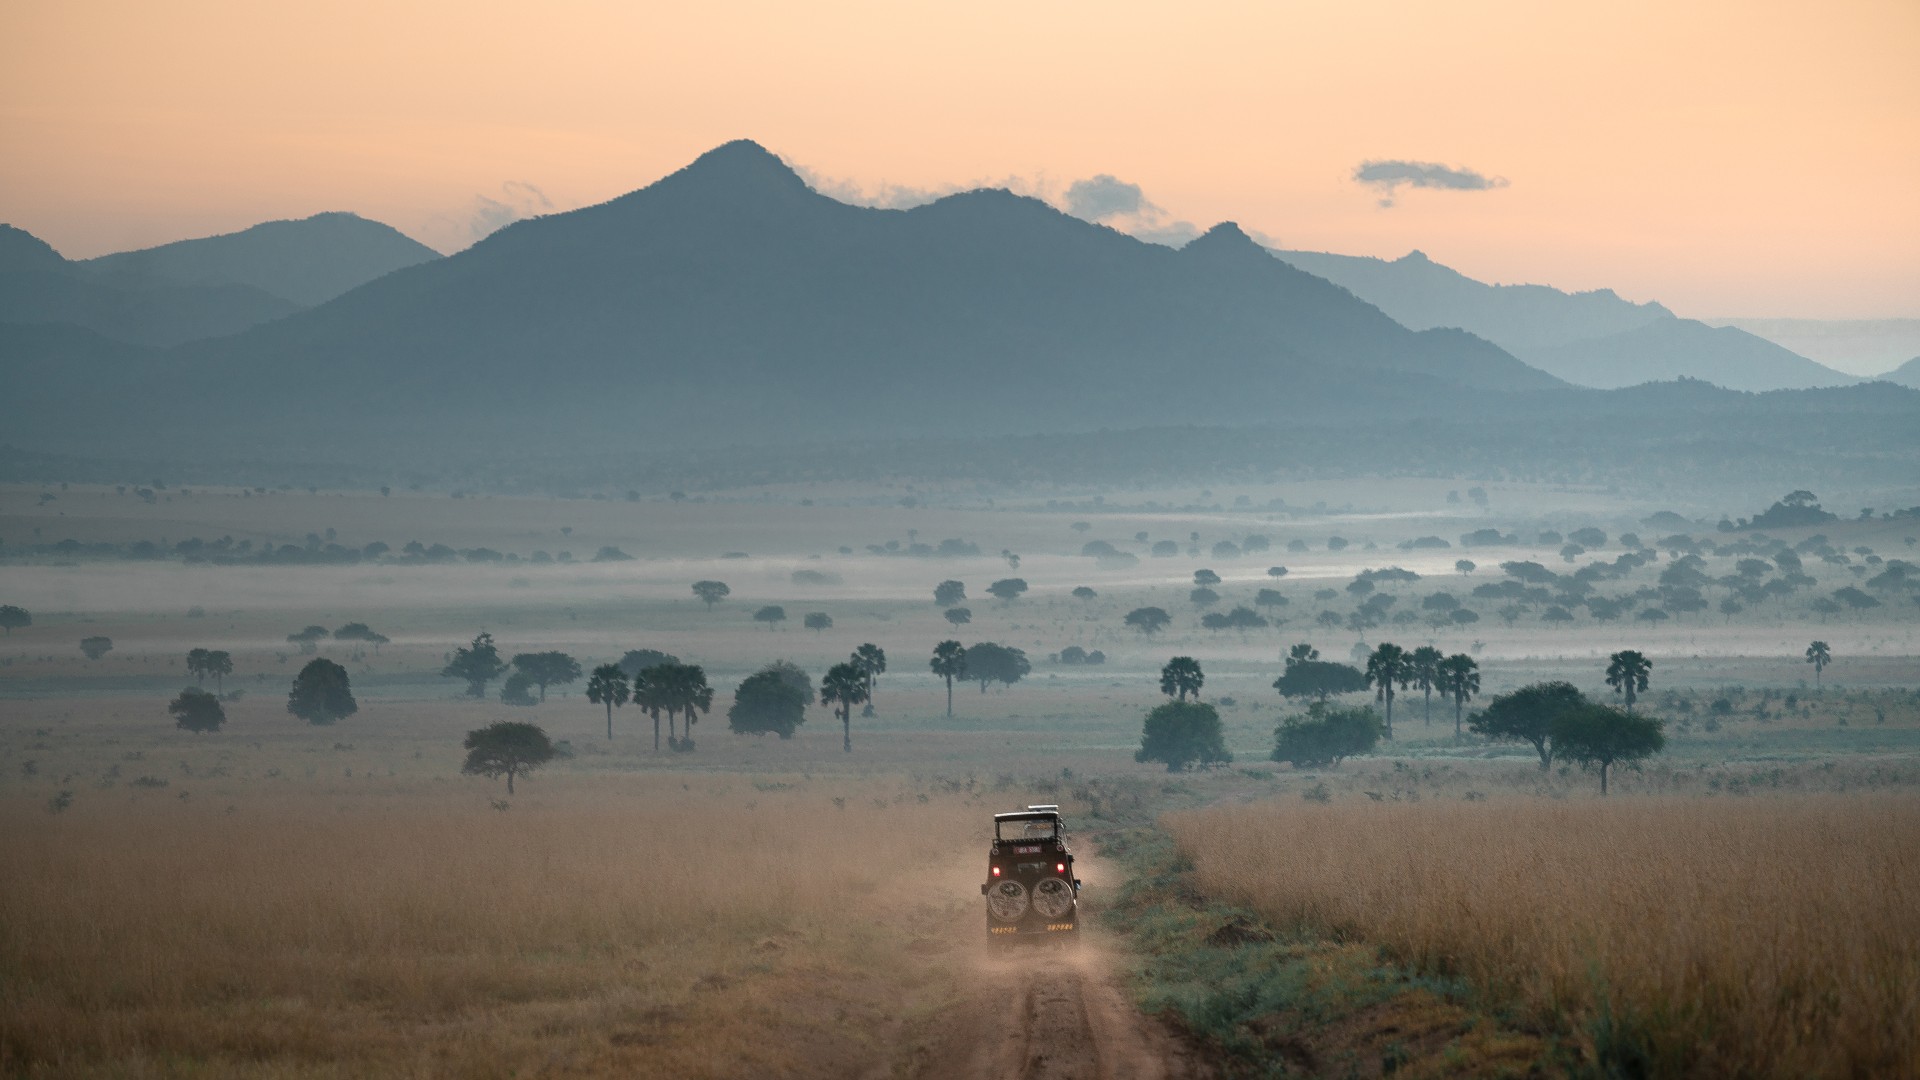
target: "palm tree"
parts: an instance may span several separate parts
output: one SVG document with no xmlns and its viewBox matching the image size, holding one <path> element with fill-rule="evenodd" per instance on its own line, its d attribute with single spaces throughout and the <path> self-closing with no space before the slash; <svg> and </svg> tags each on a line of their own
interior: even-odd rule
<svg viewBox="0 0 1920 1080">
<path fill-rule="evenodd" d="M 875 678 L 887 670 L 886 655 L 882 648 L 872 643 L 865 643 L 858 647 L 852 654 L 850 662 L 861 669 L 864 675 L 868 702 L 872 701 Z"/>
<path fill-rule="evenodd" d="M 686 751 L 692 748 L 691 729 L 697 718 L 697 714 L 710 711 L 713 693 L 705 678 L 701 665 L 678 664 L 671 665 L 665 688 L 665 706 L 669 714 L 669 747 Z M 677 711 L 682 713 L 684 736 L 676 740 L 673 731 L 673 714 Z"/>
<path fill-rule="evenodd" d="M 1617 692 L 1624 695 L 1627 711 L 1632 712 L 1637 693 L 1648 690 L 1650 672 L 1653 665 L 1651 660 L 1636 650 L 1622 650 L 1611 655 L 1605 682 Z"/>
<path fill-rule="evenodd" d="M 1299 643 L 1292 646 L 1286 659 L 1290 663 L 1317 660 L 1320 654 L 1317 649 L 1307 643 Z"/>
<path fill-rule="evenodd" d="M 964 647 L 956 639 L 940 642 L 935 648 L 930 663 L 931 672 L 946 680 L 947 696 L 947 714 L 949 718 L 953 715 L 952 706 L 954 680 L 965 676 L 967 671 Z"/>
<path fill-rule="evenodd" d="M 1397 681 L 1403 689 L 1408 683 L 1408 663 L 1405 650 L 1395 644 L 1383 642 L 1369 655 L 1365 671 L 1365 678 L 1368 684 L 1376 687 L 1376 698 L 1385 704 L 1385 734 L 1389 740 L 1393 740 L 1392 717 L 1392 703 L 1395 695 L 1394 685 Z"/>
<path fill-rule="evenodd" d="M 648 713 L 653 722 L 653 749 L 657 752 L 660 747 L 660 714 L 666 707 L 667 698 L 664 687 L 671 665 L 663 664 L 642 669 L 632 677 L 630 701 L 639 709 Z"/>
<path fill-rule="evenodd" d="M 1480 677 L 1475 659 L 1464 653 L 1451 655 L 1440 662 L 1436 685 L 1444 695 L 1452 696 L 1456 705 L 1456 737 L 1461 734 L 1463 707 L 1480 691 Z"/>
<path fill-rule="evenodd" d="M 1160 682 L 1161 691 L 1170 697 L 1177 696 L 1183 703 L 1190 692 L 1198 700 L 1204 680 L 1204 675 L 1197 660 L 1188 656 L 1175 656 L 1163 666 Z"/>
<path fill-rule="evenodd" d="M 1816 688 L 1819 688 L 1821 671 L 1833 660 L 1829 645 L 1825 641 L 1815 640 L 1810 644 L 1805 653 L 1806 661 L 1814 666 L 1816 671 Z"/>
<path fill-rule="evenodd" d="M 843 723 L 843 751 L 851 753 L 850 718 L 852 706 L 868 701 L 865 671 L 850 662 L 834 665 L 823 677 L 819 693 L 821 702 L 838 713 Z"/>
<path fill-rule="evenodd" d="M 589 678 L 586 688 L 586 694 L 590 702 L 605 705 L 607 715 L 607 739 L 613 739 L 612 714 L 615 707 L 624 705 L 630 698 L 630 686 L 625 673 L 618 665 L 609 663 L 596 667 Z"/>
<path fill-rule="evenodd" d="M 1425 699 L 1423 725 L 1431 725 L 1431 694 L 1435 688 L 1439 667 L 1445 656 L 1434 646 L 1422 646 L 1413 650 L 1407 657 L 1408 675 L 1411 684 L 1422 690 Z"/>
</svg>

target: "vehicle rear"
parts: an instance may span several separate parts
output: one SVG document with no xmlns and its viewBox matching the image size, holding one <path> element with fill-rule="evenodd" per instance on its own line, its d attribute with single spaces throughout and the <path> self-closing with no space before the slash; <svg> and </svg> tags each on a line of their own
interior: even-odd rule
<svg viewBox="0 0 1920 1080">
<path fill-rule="evenodd" d="M 995 838 L 989 854 L 986 882 L 982 885 L 989 938 L 1004 942 L 1077 941 L 1079 882 L 1075 876 L 1074 859 L 1056 806 L 1035 806 L 1021 812 L 995 815 Z"/>
</svg>

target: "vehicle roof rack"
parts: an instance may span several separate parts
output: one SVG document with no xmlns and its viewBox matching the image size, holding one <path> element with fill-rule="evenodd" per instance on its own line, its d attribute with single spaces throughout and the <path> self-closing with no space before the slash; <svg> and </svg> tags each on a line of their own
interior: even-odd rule
<svg viewBox="0 0 1920 1080">
<path fill-rule="evenodd" d="M 1027 810 L 1033 812 L 1058 812 L 1059 808 L 1058 804 L 1032 804 L 1027 807 Z"/>
</svg>

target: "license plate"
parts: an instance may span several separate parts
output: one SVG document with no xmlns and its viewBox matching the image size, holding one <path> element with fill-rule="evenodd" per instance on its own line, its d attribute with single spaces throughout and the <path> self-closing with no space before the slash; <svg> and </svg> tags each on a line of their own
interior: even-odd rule
<svg viewBox="0 0 1920 1080">
<path fill-rule="evenodd" d="M 1016 854 L 1036 854 L 1041 852 L 1042 848 L 1038 846 L 1019 846 L 1014 849 Z"/>
</svg>

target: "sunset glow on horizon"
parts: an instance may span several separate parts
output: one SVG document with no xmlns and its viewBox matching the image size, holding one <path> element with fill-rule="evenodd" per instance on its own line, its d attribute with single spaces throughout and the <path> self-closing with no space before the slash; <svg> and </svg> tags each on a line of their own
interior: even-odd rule
<svg viewBox="0 0 1920 1080">
<path fill-rule="evenodd" d="M 1393 258 L 1415 249 L 1481 280 L 1609 289 L 1692 316 L 1920 317 L 1920 3 L 1630 3 L 1601 8 L 1516 3 L 906 5 L 878 2 L 659 6 L 569 1 L 537 8 L 488 2 L 276 4 L 191 0 L 165 5 L 82 0 L 12 5 L 0 22 L 0 216 L 77 259 L 329 210 L 352 210 L 450 252 L 514 216 L 590 205 L 646 185 L 730 138 L 754 138 L 832 193 L 1012 186 L 1063 206 L 1073 183 L 1104 175 L 1137 187 L 1150 208 L 1111 219 L 1128 231 L 1202 229 L 1225 219 L 1282 246 Z"/>
</svg>

